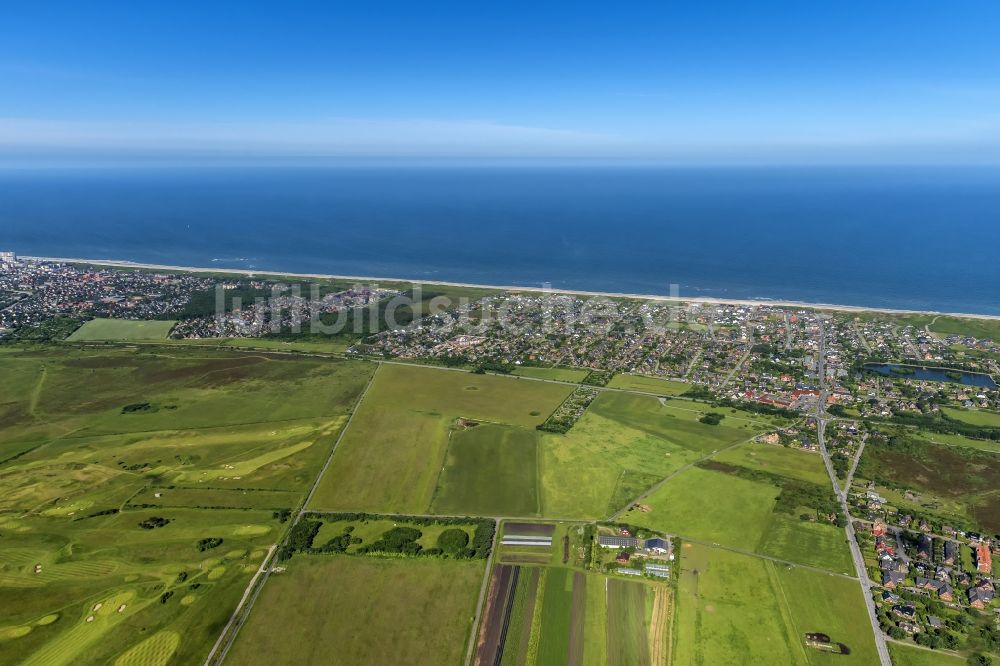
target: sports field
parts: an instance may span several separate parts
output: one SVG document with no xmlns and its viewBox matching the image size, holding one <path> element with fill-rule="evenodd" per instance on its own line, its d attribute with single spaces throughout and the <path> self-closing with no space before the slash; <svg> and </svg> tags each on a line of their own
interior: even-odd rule
<svg viewBox="0 0 1000 666">
<path fill-rule="evenodd" d="M 0 603 L 5 608 L 0 651 L 1 663 L 135 663 L 191 663 L 203 660 L 265 555 L 287 528 L 281 512 L 298 506 L 328 455 L 335 438 L 373 370 L 369 363 L 228 353 L 220 350 L 176 349 L 165 353 L 123 349 L 81 350 L 66 347 L 37 350 L 6 348 L 0 354 L 0 495 L 0 527 L 5 549 L 0 568 Z"/>
<path fill-rule="evenodd" d="M 485 458 L 507 455 L 494 444 L 489 452 L 471 450 L 484 436 L 470 434 L 485 424 L 499 424 L 530 429 L 544 421 L 571 392 L 572 386 L 432 368 L 387 364 L 380 368 L 313 499 L 311 507 L 320 510 L 361 510 L 403 513 L 425 513 L 432 507 L 440 478 L 444 476 L 443 501 L 458 514 L 474 511 L 475 506 L 463 507 L 462 500 L 469 497 L 454 474 L 445 470 L 450 436 L 465 428 L 470 435 L 460 435 L 457 453 L 451 460 L 451 468 L 460 470 Z M 534 463 L 527 456 L 527 435 L 514 435 L 502 428 L 488 428 L 485 432 L 508 436 L 520 452 L 502 463 L 507 470 Z M 487 493 L 475 502 L 506 502 Z M 523 473 L 530 476 L 533 470 L 527 469 Z"/>
<path fill-rule="evenodd" d="M 333 555 L 299 555 L 289 562 L 287 571 L 270 578 L 227 658 L 228 663 L 306 664 L 311 663 L 460 665 L 464 657 L 485 566 L 481 560 L 463 561 L 428 558 L 390 559 Z"/>
<path fill-rule="evenodd" d="M 680 557 L 680 578 L 677 599 L 673 662 L 687 664 L 756 663 L 793 664 L 877 664 L 874 640 L 865 610 L 860 586 L 853 580 L 786 566 L 753 557 L 695 544 L 683 544 Z M 826 633 L 834 642 L 846 644 L 851 654 L 831 654 L 806 646 L 805 633 Z"/>
<path fill-rule="evenodd" d="M 161 340 L 166 339 L 176 323 L 176 321 L 142 320 L 95 319 L 86 322 L 78 329 L 71 334 L 67 341 L 74 342 L 97 341 L 138 341 Z"/>
</svg>

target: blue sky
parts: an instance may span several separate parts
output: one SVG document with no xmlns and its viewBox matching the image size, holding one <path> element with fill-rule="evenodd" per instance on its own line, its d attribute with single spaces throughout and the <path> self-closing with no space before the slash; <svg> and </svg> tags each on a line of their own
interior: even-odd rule
<svg viewBox="0 0 1000 666">
<path fill-rule="evenodd" d="M 845 2 L 761 2 L 553 3 L 404 2 L 228 3 L 44 2 L 9 5 L 0 24 L 0 163 L 70 160 L 211 160 L 449 158 L 682 163 L 1000 163 L 1000 4 L 994 0 Z"/>
</svg>

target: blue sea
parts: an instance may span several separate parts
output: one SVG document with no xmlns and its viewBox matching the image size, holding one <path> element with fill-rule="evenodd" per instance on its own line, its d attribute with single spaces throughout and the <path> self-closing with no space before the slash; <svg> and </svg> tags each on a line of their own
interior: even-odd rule
<svg viewBox="0 0 1000 666">
<path fill-rule="evenodd" d="M 651 294 L 668 294 L 675 283 L 681 296 L 792 300 L 893 308 L 1000 314 L 1000 168 L 566 168 L 472 167 L 148 168 L 0 170 L 0 248 L 28 255 L 121 259 L 163 264 L 426 279 Z"/>
</svg>

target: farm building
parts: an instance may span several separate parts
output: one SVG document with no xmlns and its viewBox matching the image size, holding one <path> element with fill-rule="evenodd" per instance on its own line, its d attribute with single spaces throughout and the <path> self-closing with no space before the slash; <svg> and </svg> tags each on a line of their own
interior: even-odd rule
<svg viewBox="0 0 1000 666">
<path fill-rule="evenodd" d="M 603 548 L 614 548 L 618 549 L 625 548 L 636 548 L 640 545 L 638 539 L 631 537 L 627 537 L 600 535 L 598 538 L 599 545 Z"/>
<path fill-rule="evenodd" d="M 646 539 L 644 546 L 646 549 L 654 552 L 666 554 L 670 549 L 670 544 L 665 539 L 657 538 Z"/>
</svg>

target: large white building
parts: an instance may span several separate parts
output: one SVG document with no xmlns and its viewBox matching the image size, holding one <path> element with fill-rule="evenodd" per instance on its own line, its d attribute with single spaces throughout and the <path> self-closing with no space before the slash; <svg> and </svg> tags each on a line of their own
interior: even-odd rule
<svg viewBox="0 0 1000 666">
<path fill-rule="evenodd" d="M 17 258 L 15 252 L 0 252 L 0 266 L 14 265 L 17 261 Z"/>
</svg>

